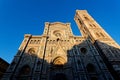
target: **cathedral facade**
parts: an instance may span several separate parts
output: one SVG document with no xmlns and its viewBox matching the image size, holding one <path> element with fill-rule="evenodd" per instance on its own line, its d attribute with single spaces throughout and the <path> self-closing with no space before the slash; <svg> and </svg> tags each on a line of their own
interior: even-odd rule
<svg viewBox="0 0 120 80">
<path fill-rule="evenodd" d="M 74 19 L 82 35 L 80 36 L 74 36 L 71 29 L 70 24 L 71 23 L 66 23 L 56 22 L 52 23 L 46 22 L 45 25 L 44 31 L 42 35 L 37 35 L 25 34 L 24 38 L 20 46 L 18 51 L 9 67 L 3 77 L 2 80 L 120 80 L 120 47 L 104 30 L 88 13 L 86 10 L 76 10 L 76 13 Z"/>
</svg>

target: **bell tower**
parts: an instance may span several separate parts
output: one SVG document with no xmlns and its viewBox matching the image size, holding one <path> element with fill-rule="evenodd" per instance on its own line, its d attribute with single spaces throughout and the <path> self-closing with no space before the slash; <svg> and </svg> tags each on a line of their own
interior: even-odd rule
<svg viewBox="0 0 120 80">
<path fill-rule="evenodd" d="M 90 37 L 93 41 L 97 40 L 104 41 L 109 40 L 110 41 L 114 41 L 104 30 L 101 26 L 100 28 L 100 25 L 88 14 L 86 10 L 76 10 L 76 13 L 75 18 L 74 18 L 80 30 L 81 30 L 82 36 L 86 36 L 86 35 Z"/>
<path fill-rule="evenodd" d="M 76 21 L 76 25 L 77 24 L 79 29 L 80 29 L 82 36 L 86 37 L 89 40 L 94 44 L 92 45 L 96 45 L 94 46 L 98 49 L 99 53 L 105 62 L 107 66 L 111 71 L 111 73 L 116 73 L 117 76 L 117 74 L 120 75 L 120 70 L 116 67 L 114 66 L 120 66 L 119 63 L 120 65 L 120 49 L 119 51 L 120 47 L 110 36 L 109 36 L 107 32 L 105 32 L 105 30 L 91 17 L 86 10 L 76 10 L 76 13 L 74 19 Z M 116 77 L 114 74 L 112 75 Z M 111 65 L 113 66 L 110 66 Z"/>
</svg>

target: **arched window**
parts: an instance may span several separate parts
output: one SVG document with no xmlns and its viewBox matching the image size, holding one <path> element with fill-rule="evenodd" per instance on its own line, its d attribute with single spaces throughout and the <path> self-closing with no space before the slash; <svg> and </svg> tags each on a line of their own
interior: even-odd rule
<svg viewBox="0 0 120 80">
<path fill-rule="evenodd" d="M 86 68 L 88 73 L 94 73 L 95 71 L 95 66 L 93 64 L 89 63 L 90 64 L 87 64 Z"/>
<path fill-rule="evenodd" d="M 93 23 L 94 29 L 96 27 L 95 23 L 94 25 Z"/>
<path fill-rule="evenodd" d="M 102 37 L 106 37 L 102 34 L 104 33 L 100 33 Z"/>
<path fill-rule="evenodd" d="M 31 45 L 33 42 L 33 40 L 31 40 L 30 43 Z"/>
<path fill-rule="evenodd" d="M 89 23 L 90 27 L 94 27 L 90 24 Z"/>
<path fill-rule="evenodd" d="M 35 52 L 34 48 L 30 48 L 28 51 L 29 54 L 34 54 Z"/>
<path fill-rule="evenodd" d="M 96 36 L 99 37 L 100 37 L 100 34 L 96 32 Z"/>
<path fill-rule="evenodd" d="M 31 68 L 27 65 L 24 66 L 20 69 L 19 74 L 18 76 L 21 77 L 22 76 L 29 75 L 31 71 Z"/>
<path fill-rule="evenodd" d="M 85 18 L 84 16 L 85 20 L 89 21 L 87 20 L 89 20 L 88 17 L 85 16 Z"/>
<path fill-rule="evenodd" d="M 36 42 L 38 41 L 34 40 L 34 44 L 38 43 Z"/>
<path fill-rule="evenodd" d="M 78 18 L 78 20 L 81 26 L 83 24 L 81 20 Z"/>
<path fill-rule="evenodd" d="M 39 41 L 38 39 L 37 44 L 40 44 L 40 40 Z"/>
</svg>

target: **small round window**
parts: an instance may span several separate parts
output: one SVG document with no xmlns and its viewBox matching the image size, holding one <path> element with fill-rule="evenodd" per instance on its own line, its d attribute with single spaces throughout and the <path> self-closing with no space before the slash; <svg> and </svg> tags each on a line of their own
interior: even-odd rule
<svg viewBox="0 0 120 80">
<path fill-rule="evenodd" d="M 87 49 L 83 47 L 84 48 L 80 48 L 80 51 L 85 54 L 86 52 L 87 54 Z"/>
<path fill-rule="evenodd" d="M 60 33 L 56 33 L 55 35 L 56 37 L 60 37 L 62 35 Z"/>
<path fill-rule="evenodd" d="M 57 37 L 61 37 L 62 35 L 61 36 L 61 31 L 57 30 L 52 33 Z"/>
</svg>

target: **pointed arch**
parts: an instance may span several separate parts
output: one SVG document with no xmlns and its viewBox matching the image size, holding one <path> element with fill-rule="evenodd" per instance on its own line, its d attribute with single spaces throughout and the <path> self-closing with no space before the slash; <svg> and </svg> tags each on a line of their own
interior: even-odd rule
<svg viewBox="0 0 120 80">
<path fill-rule="evenodd" d="M 53 64 L 56 65 L 63 65 L 67 62 L 66 61 L 63 57 L 59 56 L 57 57 L 53 60 Z"/>
</svg>

